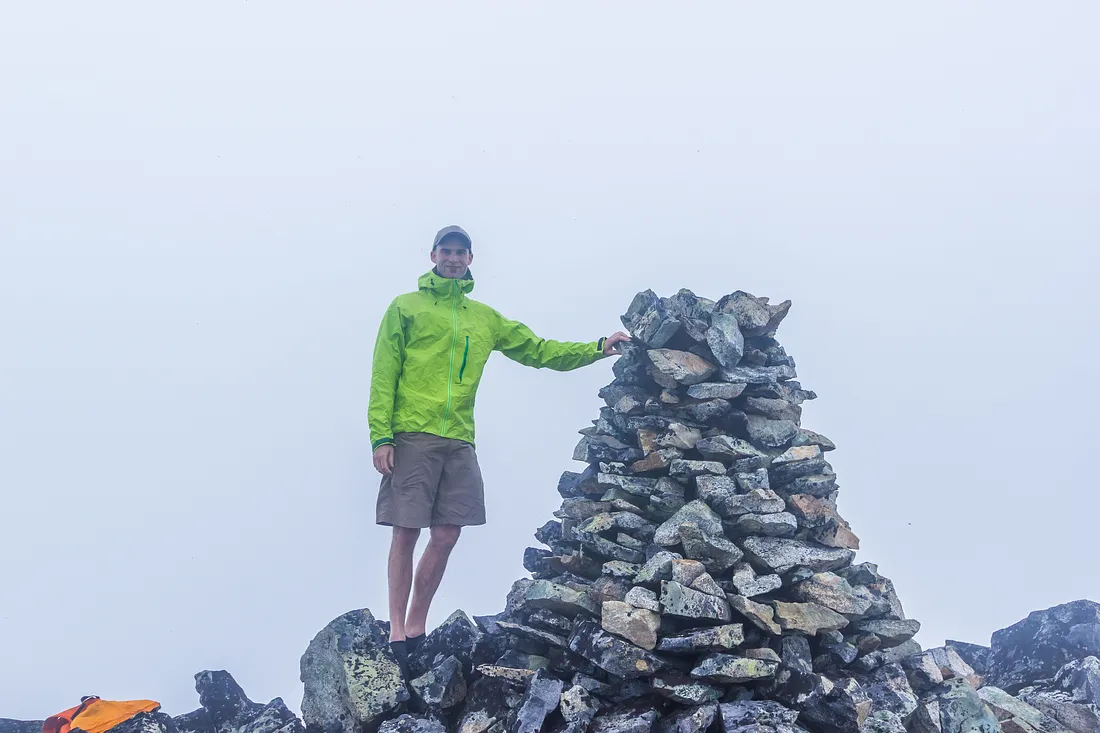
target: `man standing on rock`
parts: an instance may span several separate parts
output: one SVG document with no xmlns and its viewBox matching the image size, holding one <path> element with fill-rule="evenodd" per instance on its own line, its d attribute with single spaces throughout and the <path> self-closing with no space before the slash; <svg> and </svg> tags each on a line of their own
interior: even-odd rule
<svg viewBox="0 0 1100 733">
<path fill-rule="evenodd" d="M 486 361 L 494 350 L 524 365 L 561 371 L 577 369 L 620 351 L 619 343 L 630 339 L 622 331 L 589 343 L 543 340 L 521 323 L 506 319 L 490 307 L 467 297 L 475 285 L 469 267 L 473 259 L 471 237 L 461 228 L 453 225 L 437 232 L 430 257 L 435 267 L 419 279 L 417 291 L 396 297 L 382 319 L 374 353 L 368 416 L 375 468 L 383 475 L 377 503 L 377 524 L 393 527 L 388 572 L 391 646 L 403 668 L 407 657 L 424 637 L 427 613 L 462 527 L 486 522 L 482 478 L 475 454 L 473 413 L 476 392 Z M 430 540 L 413 576 L 413 553 L 422 528 L 430 528 Z"/>
</svg>

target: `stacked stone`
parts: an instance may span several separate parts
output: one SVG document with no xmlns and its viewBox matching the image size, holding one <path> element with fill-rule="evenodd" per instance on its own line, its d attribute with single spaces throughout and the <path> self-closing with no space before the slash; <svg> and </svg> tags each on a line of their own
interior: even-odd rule
<svg viewBox="0 0 1100 733">
<path fill-rule="evenodd" d="M 517 645 L 502 659 L 479 670 L 500 677 L 539 674 L 541 682 L 602 706 L 639 705 L 645 710 L 600 724 L 603 732 L 621 725 L 636 731 L 647 711 L 683 733 L 708 728 L 723 701 L 726 730 L 745 725 L 786 728 L 798 721 L 824 731 L 856 730 L 866 722 L 874 690 L 894 687 L 883 667 L 904 683 L 907 677 L 895 663 L 921 649 L 912 639 L 920 624 L 906 617 L 891 582 L 871 564 L 852 564 L 859 541 L 837 509 L 837 478 L 825 455 L 836 447 L 826 437 L 801 427 L 802 403 L 817 396 L 796 382 L 795 362 L 774 337 L 790 307 L 739 291 L 714 302 L 683 290 L 667 299 L 648 291 L 638 294 L 622 319 L 634 338 L 614 366 L 615 380 L 599 393 L 606 405 L 583 434 L 573 458 L 588 464 L 584 471 L 563 473 L 557 489 L 564 500 L 554 519 L 535 532 L 543 548 L 527 548 L 523 562 L 533 577 L 517 581 L 493 629 L 508 633 Z"/>
</svg>

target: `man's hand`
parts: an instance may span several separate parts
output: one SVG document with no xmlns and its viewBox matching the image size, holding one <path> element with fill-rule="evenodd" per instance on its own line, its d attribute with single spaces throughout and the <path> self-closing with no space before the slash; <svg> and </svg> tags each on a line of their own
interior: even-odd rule
<svg viewBox="0 0 1100 733">
<path fill-rule="evenodd" d="M 373 457 L 373 462 L 375 467 L 378 472 L 386 476 L 391 476 L 394 469 L 394 446 L 391 444 L 386 444 L 378 447 L 374 452 Z"/>
<path fill-rule="evenodd" d="M 621 332 L 616 332 L 604 340 L 603 351 L 604 355 L 609 356 L 616 355 L 621 353 L 621 348 L 618 344 L 631 341 L 631 337 L 625 333 Z"/>
</svg>

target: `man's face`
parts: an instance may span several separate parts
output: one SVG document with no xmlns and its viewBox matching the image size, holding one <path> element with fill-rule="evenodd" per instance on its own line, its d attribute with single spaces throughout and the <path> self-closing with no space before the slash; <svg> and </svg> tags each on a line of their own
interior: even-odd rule
<svg viewBox="0 0 1100 733">
<path fill-rule="evenodd" d="M 460 237 L 446 237 L 431 253 L 431 258 L 441 276 L 446 278 L 461 279 L 465 277 L 473 258 L 472 252 L 465 240 Z"/>
</svg>

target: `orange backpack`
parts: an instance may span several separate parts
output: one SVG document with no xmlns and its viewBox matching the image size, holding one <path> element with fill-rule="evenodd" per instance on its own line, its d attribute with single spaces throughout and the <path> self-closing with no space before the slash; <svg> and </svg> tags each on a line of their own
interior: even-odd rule
<svg viewBox="0 0 1100 733">
<path fill-rule="evenodd" d="M 83 697 L 80 705 L 52 716 L 44 721 L 42 733 L 69 733 L 78 729 L 87 733 L 103 733 L 141 713 L 159 710 L 160 704 L 152 700 L 116 701 L 102 700 L 95 696 Z"/>
</svg>

